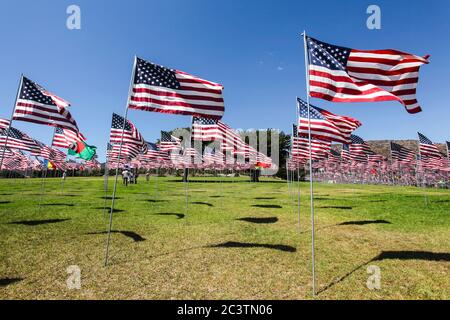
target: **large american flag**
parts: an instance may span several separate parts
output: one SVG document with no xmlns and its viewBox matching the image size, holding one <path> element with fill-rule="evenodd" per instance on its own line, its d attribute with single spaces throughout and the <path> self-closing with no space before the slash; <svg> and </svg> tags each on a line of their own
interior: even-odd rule
<svg viewBox="0 0 450 320">
<path fill-rule="evenodd" d="M 196 77 L 181 71 L 167 68 L 144 60 L 136 57 L 136 66 L 134 72 L 134 78 L 132 91 L 128 107 L 134 109 L 164 113 L 188 115 L 219 119 L 224 115 L 224 103 L 222 94 L 223 86 L 219 84 Z"/>
<path fill-rule="evenodd" d="M 17 149 L 34 153 L 39 153 L 40 147 L 36 142 L 36 141 L 29 136 L 23 132 L 13 127 L 11 127 L 4 129 L 0 129 L 0 144 L 9 148 L 13 149 Z"/>
<path fill-rule="evenodd" d="M 432 141 L 422 134 L 418 132 L 419 142 L 419 149 L 421 157 L 441 158 L 442 156 L 436 145 L 434 145 Z"/>
<path fill-rule="evenodd" d="M 136 149 L 138 154 L 139 152 L 146 153 L 147 149 L 147 145 L 142 135 L 132 123 L 128 120 L 126 120 L 122 117 L 114 113 L 113 113 L 112 117 L 112 121 L 110 133 L 110 143 L 115 144 L 120 144 L 122 141 L 122 132 L 123 134 L 123 146 L 128 147 L 131 149 Z M 125 126 L 123 125 L 125 121 Z"/>
<path fill-rule="evenodd" d="M 66 148 L 70 148 L 71 143 L 75 142 L 84 141 L 86 140 L 84 136 L 79 132 L 73 131 L 73 130 L 56 127 L 54 133 L 52 144 L 52 146 L 57 147 Z"/>
<path fill-rule="evenodd" d="M 358 120 L 345 116 L 336 115 L 326 110 L 313 106 L 310 103 L 311 137 L 328 141 L 334 141 L 342 143 L 351 143 L 351 133 L 362 125 Z M 298 113 L 299 117 L 298 122 L 298 130 L 301 135 L 309 135 L 308 107 L 308 103 L 297 97 L 298 107 Z"/>
<path fill-rule="evenodd" d="M 418 82 L 420 66 L 428 63 L 428 56 L 422 57 L 395 50 L 358 50 L 329 44 L 310 37 L 306 37 L 309 60 L 309 74 L 310 96 L 336 102 L 368 102 L 396 100 L 403 104 L 409 113 L 416 113 L 422 111 L 416 99 L 416 90 Z"/>
<path fill-rule="evenodd" d="M 22 77 L 21 86 L 19 90 L 19 94 L 12 119 L 57 127 L 67 128 L 75 131 L 79 131 L 77 124 L 68 109 L 70 105 L 68 102 L 47 91 L 42 87 L 36 83 L 25 77 Z"/>
<path fill-rule="evenodd" d="M 401 164 L 411 165 L 415 164 L 416 160 L 416 156 L 415 152 L 405 147 L 393 142 L 390 143 L 391 156 L 392 160 Z"/>
</svg>

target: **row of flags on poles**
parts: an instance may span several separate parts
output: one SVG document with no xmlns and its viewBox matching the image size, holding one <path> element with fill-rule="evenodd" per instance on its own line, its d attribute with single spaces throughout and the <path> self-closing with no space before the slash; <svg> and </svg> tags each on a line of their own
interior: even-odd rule
<svg viewBox="0 0 450 320">
<path fill-rule="evenodd" d="M 268 156 L 250 145 L 239 134 L 221 120 L 225 111 L 222 85 L 181 71 L 169 68 L 135 57 L 129 91 L 127 109 L 191 116 L 192 120 L 189 140 L 185 141 L 169 132 L 162 131 L 158 142 L 148 142 L 129 119 L 113 113 L 107 152 L 107 166 L 168 167 L 179 168 L 194 167 L 198 168 L 217 167 L 272 168 L 276 166 Z M 423 57 L 395 50 L 361 50 L 330 44 L 304 35 L 307 62 L 308 96 L 334 102 L 360 102 L 399 101 L 410 114 L 422 111 L 416 97 L 420 66 L 429 63 L 428 56 Z M 22 75 L 11 121 L 0 118 L 0 143 L 4 145 L 2 160 L 18 150 L 43 159 L 61 167 L 65 161 L 62 152 L 56 148 L 68 149 L 67 153 L 88 161 L 95 161 L 95 147 L 88 145 L 69 109 L 70 103 Z M 363 124 L 352 117 L 335 114 L 297 98 L 297 121 L 293 128 L 289 163 L 290 167 L 306 162 L 310 155 L 314 161 L 328 161 L 332 163 L 379 164 L 386 160 L 382 156 L 375 154 L 363 139 L 352 133 Z M 448 162 L 429 139 L 419 133 L 419 158 L 410 150 L 395 143 L 391 144 L 391 162 L 405 166 L 420 163 L 420 167 L 435 170 L 446 170 Z M 55 127 L 52 143 L 49 147 L 11 126 L 12 121 L 24 121 Z M 342 154 L 337 154 L 330 146 L 334 143 L 342 143 Z M 20 162 L 22 157 L 16 154 L 13 163 Z"/>
<path fill-rule="evenodd" d="M 96 159 L 96 147 L 88 145 L 75 120 L 69 110 L 70 103 L 47 90 L 35 82 L 22 75 L 20 81 L 13 112 L 11 119 L 0 119 L 0 144 L 2 148 L 0 152 L 0 168 L 8 170 L 27 170 L 58 169 L 62 170 L 73 169 L 82 167 L 66 160 L 68 154 L 86 161 L 84 167 L 99 168 L 100 164 Z M 47 145 L 31 137 L 27 134 L 12 126 L 13 121 L 22 121 L 54 127 L 54 132 L 51 145 Z M 59 150 L 58 148 L 67 149 L 67 154 Z"/>
<path fill-rule="evenodd" d="M 394 142 L 390 143 L 390 159 L 375 153 L 366 141 L 352 133 L 362 125 L 360 121 L 347 116 L 337 115 L 312 105 L 307 101 L 297 98 L 297 123 L 293 125 L 290 155 L 287 163 L 288 169 L 294 170 L 304 166 L 311 160 L 311 166 L 328 176 L 345 175 L 351 172 L 358 172 L 358 176 L 382 175 L 391 172 L 401 172 L 413 175 L 417 173 L 446 177 L 450 169 L 449 159 L 450 155 L 448 150 L 450 143 L 446 142 L 447 154 L 442 154 L 434 143 L 422 134 L 418 132 L 418 153 Z M 429 63 L 428 56 L 422 57 L 396 50 L 358 50 L 326 43 L 305 35 L 304 33 L 305 51 L 307 58 L 307 91 L 309 96 L 333 102 L 371 102 L 395 100 L 403 104 L 407 112 L 416 113 L 422 110 L 416 98 L 416 90 L 418 82 L 420 65 Z M 339 142 L 342 146 L 340 154 L 331 146 Z"/>
</svg>

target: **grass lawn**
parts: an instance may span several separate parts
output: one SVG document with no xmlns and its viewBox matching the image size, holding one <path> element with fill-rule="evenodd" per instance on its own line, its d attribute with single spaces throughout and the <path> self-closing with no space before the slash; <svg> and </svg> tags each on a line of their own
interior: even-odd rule
<svg viewBox="0 0 450 320">
<path fill-rule="evenodd" d="M 109 265 L 105 269 L 104 262 L 108 214 L 105 210 L 103 178 L 67 178 L 63 192 L 60 179 L 47 179 L 41 198 L 41 179 L 0 180 L 0 299 L 139 299 L 311 299 L 311 235 L 309 209 L 309 184 L 301 183 L 301 214 L 300 231 L 297 222 L 297 194 L 289 193 L 286 182 L 272 179 L 256 184 L 247 182 L 247 178 L 236 179 L 226 178 L 221 184 L 212 178 L 197 178 L 188 185 L 189 203 L 186 211 L 184 184 L 174 177 L 152 179 L 149 184 L 142 177 L 138 185 L 118 186 Z M 315 184 L 316 232 L 316 266 L 318 299 L 450 299 L 450 191 L 403 187 Z M 70 264 L 81 267 L 82 285 L 80 290 L 68 290 L 66 283 L 68 276 L 66 269 Z M 366 284 L 368 277 L 367 266 L 376 265 L 381 269 L 381 289 L 369 290 Z M 108 198 L 112 194 L 112 176 L 109 185 Z"/>
</svg>

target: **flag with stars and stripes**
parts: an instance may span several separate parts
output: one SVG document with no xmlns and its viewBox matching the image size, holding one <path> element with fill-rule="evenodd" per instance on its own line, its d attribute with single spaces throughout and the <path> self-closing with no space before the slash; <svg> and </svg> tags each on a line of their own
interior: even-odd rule
<svg viewBox="0 0 450 320">
<path fill-rule="evenodd" d="M 52 146 L 57 147 L 66 148 L 66 149 L 70 148 L 71 143 L 82 141 L 86 140 L 84 136 L 80 132 L 76 132 L 72 130 L 56 127 L 55 130 L 53 137 Z"/>
<path fill-rule="evenodd" d="M 416 98 L 416 92 L 419 76 L 419 69 L 421 65 L 429 63 L 428 56 L 422 57 L 395 50 L 358 50 L 329 44 L 306 36 L 306 42 L 309 59 L 309 74 L 310 96 L 336 102 L 368 102 L 397 100 L 404 105 L 408 113 L 415 113 L 420 112 L 421 108 Z"/>
<path fill-rule="evenodd" d="M 132 123 L 128 120 L 126 120 L 122 117 L 114 113 L 113 112 L 112 118 L 112 122 L 110 132 L 110 143 L 115 144 L 120 144 L 122 141 L 122 132 L 123 134 L 123 145 L 131 149 L 135 149 L 138 153 L 142 152 L 143 153 L 147 153 L 147 145 L 142 135 Z"/>
<path fill-rule="evenodd" d="M 0 129 L 0 143 L 1 145 L 9 148 L 32 152 L 33 153 L 39 153 L 40 147 L 36 142 L 36 141 L 29 136 L 23 132 L 13 127 L 11 127 L 4 129 Z"/>
<path fill-rule="evenodd" d="M 392 160 L 393 160 L 401 164 L 414 165 L 416 161 L 416 156 L 415 152 L 405 147 L 393 142 L 390 143 L 391 156 Z"/>
<path fill-rule="evenodd" d="M 345 161 L 351 160 L 350 153 L 349 145 L 347 144 L 343 144 L 342 146 L 341 155 L 341 159 Z"/>
<path fill-rule="evenodd" d="M 422 134 L 418 132 L 419 142 L 419 146 L 420 156 L 422 157 L 441 158 L 442 156 L 437 147 L 432 141 Z"/>
<path fill-rule="evenodd" d="M 160 150 L 166 152 L 170 152 L 174 150 L 179 151 L 181 151 L 182 148 L 181 143 L 181 139 L 171 135 L 170 133 L 165 131 L 161 131 L 161 137 L 159 147 Z"/>
<path fill-rule="evenodd" d="M 147 61 L 136 57 L 132 92 L 129 98 L 128 108 L 146 111 L 174 114 L 197 116 L 209 118 L 220 119 L 224 113 L 224 102 L 222 93 L 223 87 L 222 85 L 199 78 L 178 70 L 170 69 Z"/>
<path fill-rule="evenodd" d="M 327 141 L 333 141 L 343 143 L 351 143 L 351 133 L 362 125 L 358 120 L 345 116 L 336 115 L 326 110 L 310 105 L 309 106 L 309 118 L 308 117 L 308 104 L 300 98 L 297 98 L 298 106 L 298 113 L 299 117 L 298 122 L 298 126 L 299 134 L 304 135 L 309 135 L 309 119 L 311 120 L 311 137 Z"/>
<path fill-rule="evenodd" d="M 46 90 L 38 84 L 23 76 L 19 90 L 19 95 L 15 107 L 12 119 L 57 127 L 67 128 L 77 132 L 79 131 L 77 124 L 68 109 L 70 105 L 69 103 Z"/>
<path fill-rule="evenodd" d="M 367 162 L 368 160 L 368 155 L 372 155 L 374 153 L 373 152 L 368 144 L 360 137 L 352 134 L 351 137 L 352 143 L 350 146 L 350 156 L 352 160 L 362 162 Z"/>
</svg>

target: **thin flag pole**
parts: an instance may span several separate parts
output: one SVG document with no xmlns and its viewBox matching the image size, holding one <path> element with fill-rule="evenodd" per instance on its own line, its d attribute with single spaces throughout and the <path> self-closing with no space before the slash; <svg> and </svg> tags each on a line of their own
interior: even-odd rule
<svg viewBox="0 0 450 320">
<path fill-rule="evenodd" d="M 2 170 L 3 162 L 5 155 L 7 145 L 9 137 L 9 133 L 10 129 L 12 126 L 14 113 L 15 111 L 15 107 L 16 107 L 23 81 L 23 74 L 21 74 L 19 84 L 17 91 L 14 105 L 12 111 L 7 130 L 7 133 L 4 145 L 3 144 L 3 149 L 2 156 L 0 162 L 0 171 Z"/>
<path fill-rule="evenodd" d="M 109 174 L 109 169 L 108 164 L 110 159 L 107 155 L 105 165 L 104 183 L 104 189 L 105 193 L 104 198 L 104 208 L 103 210 L 106 214 L 106 207 L 108 190 Z M 108 142 L 107 144 L 107 150 L 108 148 Z"/>
<path fill-rule="evenodd" d="M 300 234 L 300 196 L 300 167 L 298 164 L 297 169 L 297 204 L 298 208 L 297 212 L 298 216 L 298 230 Z M 297 126 L 299 123 L 299 108 L 297 104 L 296 111 L 296 118 Z M 295 134 L 293 131 L 293 137 L 294 135 Z M 292 137 L 292 140 L 293 142 L 293 138 Z M 298 131 L 297 134 L 298 136 Z"/>
<path fill-rule="evenodd" d="M 112 225 L 113 219 L 113 214 L 115 202 L 115 197 L 117 189 L 118 176 L 122 149 L 123 144 L 125 127 L 127 120 L 128 111 L 128 107 L 132 90 L 135 74 L 136 65 L 137 61 L 137 57 L 135 55 L 134 62 L 130 81 L 129 90 L 126 106 L 124 114 L 124 120 L 122 130 L 119 152 L 117 159 L 117 163 L 114 184 L 112 198 L 110 214 L 108 231 L 106 247 L 105 260 L 104 264 L 106 268 L 108 263 L 110 242 Z"/>
<path fill-rule="evenodd" d="M 310 101 L 309 72 L 309 63 L 307 47 L 306 31 L 304 31 L 302 35 L 303 35 L 304 44 L 305 64 L 306 94 L 307 103 L 308 109 L 308 128 L 309 150 L 309 160 L 310 164 L 309 168 L 310 178 L 310 204 L 311 214 L 312 242 L 311 246 L 312 252 L 312 291 L 314 297 L 316 294 L 315 286 L 316 288 L 315 267 L 315 229 L 314 206 L 314 201 L 313 178 L 312 159 L 311 136 L 311 130 L 310 107 Z"/>
</svg>

